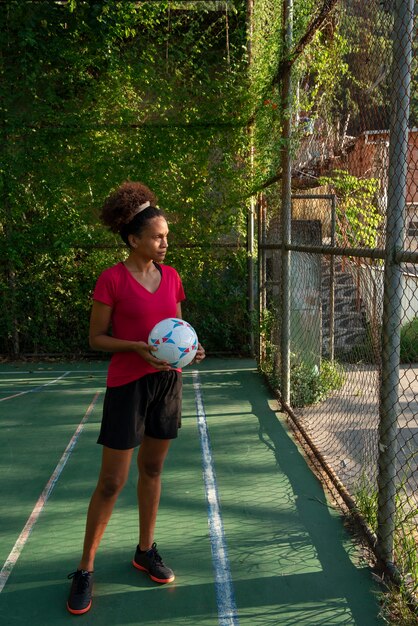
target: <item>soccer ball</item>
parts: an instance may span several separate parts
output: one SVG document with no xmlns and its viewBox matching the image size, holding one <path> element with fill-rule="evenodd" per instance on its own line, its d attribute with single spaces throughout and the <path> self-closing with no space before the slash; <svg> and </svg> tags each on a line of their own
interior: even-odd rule
<svg viewBox="0 0 418 626">
<path fill-rule="evenodd" d="M 158 348 L 151 353 L 158 359 L 167 361 L 172 367 L 181 368 L 186 366 L 195 358 L 198 345 L 198 340 L 196 332 L 191 325 L 184 320 L 177 318 L 167 318 L 156 324 L 149 334 L 148 343 Z"/>
</svg>

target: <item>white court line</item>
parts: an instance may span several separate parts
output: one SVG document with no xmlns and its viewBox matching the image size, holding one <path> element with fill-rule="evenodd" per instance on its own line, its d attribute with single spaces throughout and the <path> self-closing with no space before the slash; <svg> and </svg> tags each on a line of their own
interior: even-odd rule
<svg viewBox="0 0 418 626">
<path fill-rule="evenodd" d="M 97 388 L 97 384 L 94 388 L 90 388 L 86 387 L 86 388 L 81 387 L 73 389 L 59 389 L 59 393 L 65 395 L 76 395 L 80 394 L 93 393 Z M 57 389 L 46 389 L 41 393 L 57 393 Z M 14 390 L 0 390 L 0 394 L 12 394 Z"/>
<path fill-rule="evenodd" d="M 31 389 L 25 391 L 19 392 L 1 399 L 0 398 L 0 402 L 1 402 L 15 398 L 29 393 L 34 393 L 38 391 L 44 387 L 51 385 L 57 382 L 72 372 L 68 371 L 67 371 L 62 374 L 62 375 L 55 379 Z"/>
<path fill-rule="evenodd" d="M 3 589 L 32 531 L 50 496 L 75 446 L 87 420 L 91 413 L 99 397 L 101 392 L 97 391 L 84 416 L 73 435 L 60 460 L 42 492 L 24 527 L 13 548 L 5 562 L 0 572 L 0 594 Z"/>
<path fill-rule="evenodd" d="M 203 473 L 208 509 L 208 522 L 210 535 L 212 558 L 215 576 L 215 584 L 218 612 L 218 622 L 220 626 L 238 626 L 239 624 L 233 586 L 221 513 L 209 435 L 200 383 L 199 372 L 195 370 L 192 374 L 196 405 L 198 425 L 202 454 Z"/>
<path fill-rule="evenodd" d="M 0 371 L 0 377 L 4 375 L 32 374 L 48 375 L 52 374 L 56 374 L 64 372 L 64 370 L 53 370 L 55 371 L 43 369 L 38 370 L 34 369 L 35 370 L 20 370 L 4 371 Z M 73 374 L 90 373 L 97 373 L 106 375 L 107 371 L 105 367 L 105 369 L 91 370 L 72 370 L 69 372 Z"/>
</svg>

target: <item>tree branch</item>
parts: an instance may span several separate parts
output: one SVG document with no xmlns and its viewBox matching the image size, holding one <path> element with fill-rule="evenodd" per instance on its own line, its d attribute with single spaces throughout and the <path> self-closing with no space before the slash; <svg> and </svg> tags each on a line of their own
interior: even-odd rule
<svg viewBox="0 0 418 626">
<path fill-rule="evenodd" d="M 305 33 L 291 51 L 289 58 L 285 59 L 280 62 L 276 73 L 273 79 L 273 85 L 281 81 L 284 72 L 289 71 L 292 66 L 307 46 L 312 40 L 316 33 L 322 26 L 328 16 L 337 4 L 339 0 L 323 0 L 322 7 L 317 15 L 310 22 Z"/>
</svg>

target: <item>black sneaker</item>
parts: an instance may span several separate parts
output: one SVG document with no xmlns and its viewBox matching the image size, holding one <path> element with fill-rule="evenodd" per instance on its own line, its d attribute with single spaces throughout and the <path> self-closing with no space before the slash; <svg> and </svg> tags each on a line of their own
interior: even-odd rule
<svg viewBox="0 0 418 626">
<path fill-rule="evenodd" d="M 157 550 L 156 543 L 154 542 L 148 551 L 141 551 L 138 545 L 133 562 L 134 567 L 140 570 L 147 572 L 152 580 L 159 583 L 167 583 L 172 582 L 175 578 L 173 571 L 163 563 L 162 559 Z"/>
<path fill-rule="evenodd" d="M 92 600 L 93 572 L 82 570 L 78 570 L 68 575 L 68 579 L 72 579 L 72 583 L 67 605 L 68 611 L 73 614 L 84 614 L 91 608 Z"/>
</svg>

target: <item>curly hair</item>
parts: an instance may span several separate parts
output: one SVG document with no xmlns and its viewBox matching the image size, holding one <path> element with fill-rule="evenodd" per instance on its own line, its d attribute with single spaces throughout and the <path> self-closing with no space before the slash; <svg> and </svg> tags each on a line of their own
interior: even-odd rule
<svg viewBox="0 0 418 626">
<path fill-rule="evenodd" d="M 125 181 L 122 185 L 109 195 L 105 201 L 100 214 L 100 218 L 103 224 L 115 233 L 121 233 L 122 227 L 132 221 L 138 209 L 144 203 L 149 202 L 151 207 L 155 207 L 157 200 L 155 195 L 147 186 L 140 182 L 135 182 Z"/>
</svg>

